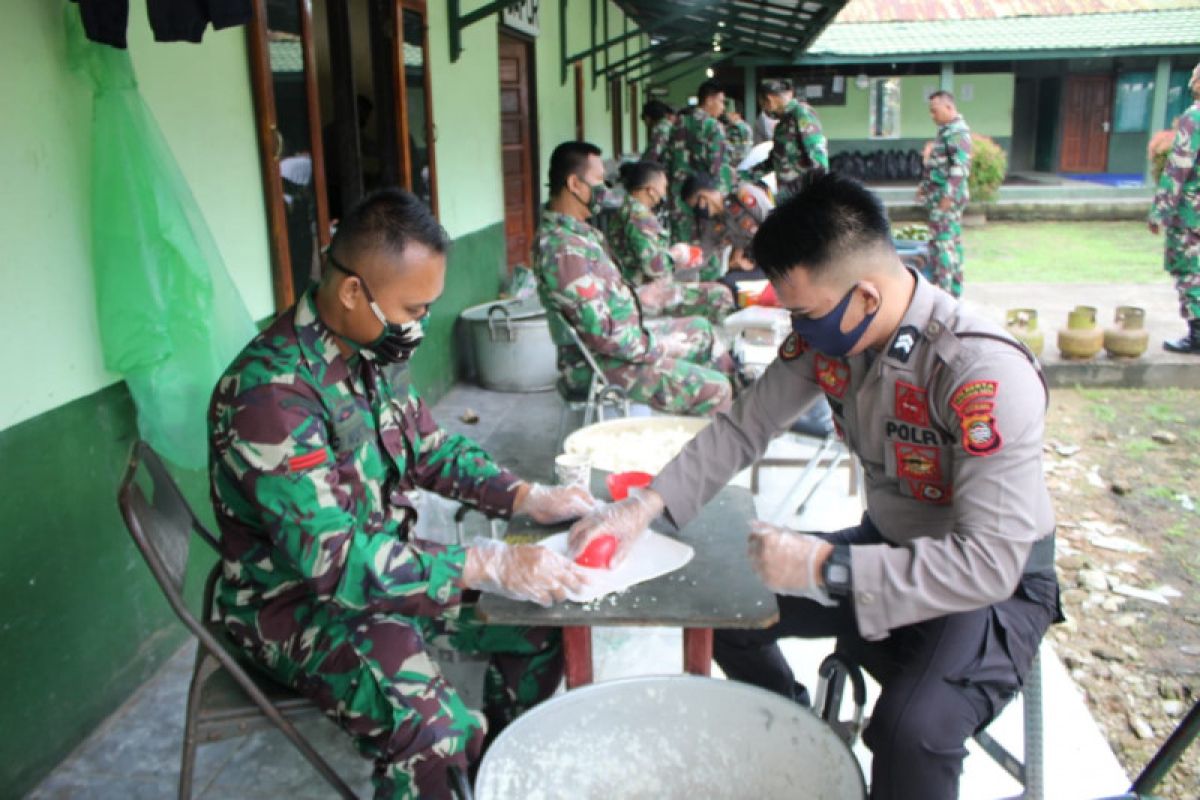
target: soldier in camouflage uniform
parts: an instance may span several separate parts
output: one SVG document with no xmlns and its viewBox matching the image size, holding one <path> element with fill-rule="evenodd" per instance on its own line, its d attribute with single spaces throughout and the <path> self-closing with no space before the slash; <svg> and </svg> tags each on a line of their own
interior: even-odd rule
<svg viewBox="0 0 1200 800">
<path fill-rule="evenodd" d="M 656 307 L 643 301 L 643 309 L 648 315 L 660 314 L 668 316 L 703 316 L 717 324 L 734 310 L 733 296 L 725 286 L 714 282 L 697 283 L 676 280 L 676 264 L 668 245 L 667 235 L 653 210 L 664 201 L 667 190 L 665 170 L 653 162 L 624 163 L 620 171 L 626 194 L 621 206 L 608 222 L 606 236 L 611 255 L 626 282 L 641 291 L 640 287 L 655 283 L 662 285 L 668 296 L 663 307 Z"/>
<path fill-rule="evenodd" d="M 1181 314 L 1189 326 L 1189 333 L 1177 340 L 1164 342 L 1163 348 L 1172 352 L 1200 354 L 1200 64 L 1192 72 L 1189 84 L 1195 102 L 1180 117 L 1172 148 L 1164 166 L 1148 221 L 1151 232 L 1156 233 L 1165 228 L 1164 268 L 1173 276 L 1180 301 Z"/>
<path fill-rule="evenodd" d="M 665 165 L 672 129 L 677 119 L 677 115 L 670 106 L 659 100 L 650 100 L 644 104 L 642 112 L 642 119 L 647 129 L 647 145 L 642 155 L 642 160 L 654 162 Z"/>
<path fill-rule="evenodd" d="M 754 132 L 751 126 L 733 106 L 733 101 L 729 101 L 731 108 L 719 118 L 724 127 L 731 154 L 731 162 L 735 168 L 747 155 L 754 144 Z"/>
<path fill-rule="evenodd" d="M 554 629 L 484 626 L 468 601 L 481 589 L 548 605 L 583 580 L 574 564 L 535 545 L 513 546 L 490 540 L 463 547 L 413 539 L 416 509 L 406 493 L 420 488 L 472 504 L 491 517 L 522 513 L 547 522 L 575 517 L 595 504 L 586 491 L 526 484 L 467 439 L 441 431 L 411 384 L 406 361 L 419 342 L 428 308 L 444 287 L 446 235 L 420 200 L 405 191 L 386 190 L 367 197 L 343 216 L 320 282 L 251 342 L 217 383 L 209 410 L 211 494 L 221 534 L 222 575 L 216 592 L 219 614 L 229 635 L 261 669 L 309 698 L 354 738 L 358 750 L 375 761 L 376 799 L 448 797 L 447 768 L 467 769 L 480 754 L 486 725 L 490 737 L 522 711 L 552 694 L 561 680 L 560 634 Z M 484 717 L 469 709 L 429 655 L 431 646 L 489 654 Z"/>
<path fill-rule="evenodd" d="M 683 183 L 691 173 L 704 173 L 710 175 L 723 194 L 733 190 L 736 178 L 736 167 L 723 126 L 718 118 L 724 111 L 725 93 L 716 81 L 706 81 L 698 89 L 698 106 L 681 112 L 671 134 L 667 165 L 671 191 L 669 199 L 670 209 L 671 239 L 678 242 L 695 243 L 699 240 L 694 215 L 683 202 L 679 193 Z"/>
<path fill-rule="evenodd" d="M 773 132 L 774 145 L 770 157 L 747 172 L 745 176 L 752 181 L 760 180 L 766 173 L 774 171 L 778 189 L 776 193 L 779 203 L 799 189 L 803 177 L 814 169 L 829 170 L 829 162 L 827 141 L 815 112 L 808 104 L 795 98 L 792 83 L 785 79 L 771 79 L 763 82 L 760 95 L 763 99 L 765 111 L 778 121 Z"/>
<path fill-rule="evenodd" d="M 963 281 L 962 215 L 969 201 L 968 183 L 972 153 L 971 132 L 956 108 L 953 95 L 945 90 L 930 95 L 929 106 L 931 116 L 938 127 L 936 138 L 926 158 L 925 175 L 917 191 L 917 200 L 925 204 L 929 214 L 931 275 L 931 282 L 957 297 L 961 297 Z"/>
<path fill-rule="evenodd" d="M 765 190 L 755 184 L 741 183 L 736 191 L 722 195 L 708 175 L 696 174 L 686 180 L 681 189 L 681 195 L 686 205 L 699 220 L 701 246 L 704 252 L 704 259 L 700 273 L 702 280 L 718 280 L 730 286 L 734 280 L 751 280 L 764 278 L 748 256 L 751 242 L 760 225 L 775 206 Z"/>
<path fill-rule="evenodd" d="M 587 222 L 600 204 L 604 168 L 599 149 L 585 142 L 569 142 L 559 145 L 551 156 L 549 182 L 551 199 L 543 213 L 534 248 L 534 269 L 542 302 L 550 314 L 551 333 L 559 347 L 559 364 L 567 387 L 578 390 L 587 387 L 592 373 L 563 325 L 570 325 L 595 357 L 608 381 L 624 388 L 631 399 L 672 413 L 704 415 L 727 409 L 731 405 L 734 365 L 708 321 L 697 316 L 644 323 L 641 303 L 657 290 L 658 284 L 648 284 L 635 293 L 625 283 L 609 256 L 603 234 Z"/>
</svg>

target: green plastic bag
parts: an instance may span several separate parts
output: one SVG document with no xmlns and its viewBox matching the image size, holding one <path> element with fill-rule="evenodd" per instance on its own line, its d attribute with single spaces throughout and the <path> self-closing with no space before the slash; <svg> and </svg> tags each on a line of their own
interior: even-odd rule
<svg viewBox="0 0 1200 800">
<path fill-rule="evenodd" d="M 154 118 L 140 95 L 128 52 L 86 40 L 77 5 L 67 3 L 66 22 L 70 65 L 87 76 L 94 88 L 91 182 L 91 247 L 104 366 L 124 376 L 136 406 L 140 435 L 165 457 L 180 466 L 198 468 L 206 464 L 206 413 L 208 401 L 219 374 L 256 332 L 245 305 L 229 277 L 208 226 Z"/>
</svg>

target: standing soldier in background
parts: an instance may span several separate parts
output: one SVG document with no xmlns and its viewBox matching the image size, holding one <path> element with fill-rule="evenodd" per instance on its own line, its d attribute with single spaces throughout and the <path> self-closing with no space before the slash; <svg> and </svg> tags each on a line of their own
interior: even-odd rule
<svg viewBox="0 0 1200 800">
<path fill-rule="evenodd" d="M 675 111 L 667 104 L 659 100 L 649 100 L 643 106 L 641 118 L 647 129 L 647 145 L 642 155 L 642 160 L 654 162 L 665 165 L 672 129 L 677 119 Z"/>
<path fill-rule="evenodd" d="M 785 79 L 770 79 L 763 82 L 761 94 L 764 109 L 768 115 L 777 120 L 773 134 L 774 145 L 770 158 L 750 170 L 747 177 L 755 181 L 773 170 L 777 181 L 777 201 L 781 202 L 797 190 L 804 175 L 815 169 L 828 170 L 829 164 L 827 141 L 815 112 L 808 104 L 795 98 L 792 82 Z"/>
<path fill-rule="evenodd" d="M 1190 326 L 1188 334 L 1175 341 L 1164 341 L 1163 348 L 1172 352 L 1200 354 L 1200 158 L 1200 63 L 1191 74 L 1189 85 L 1195 103 L 1181 115 L 1171 151 L 1164 166 L 1148 221 L 1150 231 L 1155 234 L 1165 228 L 1164 268 L 1173 276 L 1180 301 L 1181 314 Z"/>
<path fill-rule="evenodd" d="M 694 215 L 680 197 L 680 188 L 690 174 L 703 173 L 710 175 L 722 195 L 733 190 L 736 177 L 735 168 L 724 128 L 718 118 L 724 112 L 725 96 L 723 88 L 715 81 L 710 80 L 701 84 L 697 92 L 698 106 L 682 111 L 672 131 L 667 164 L 671 190 L 670 201 L 671 238 L 678 242 L 694 243 L 698 239 Z"/>
<path fill-rule="evenodd" d="M 746 156 L 754 144 L 754 131 L 750 125 L 736 109 L 736 103 L 730 99 L 726 112 L 721 116 L 720 120 L 724 126 L 726 138 L 731 152 L 731 162 L 735 168 Z"/>
<path fill-rule="evenodd" d="M 717 324 L 735 309 L 732 294 L 722 284 L 677 281 L 675 277 L 676 262 L 670 251 L 668 237 L 655 212 L 664 201 L 667 191 L 665 168 L 653 162 L 624 163 L 620 168 L 620 177 L 625 190 L 625 198 L 620 208 L 609 218 L 606 233 L 612 256 L 626 282 L 634 287 L 658 283 L 671 292 L 660 309 L 645 308 L 646 312 L 674 316 L 700 315 Z"/>
<path fill-rule="evenodd" d="M 599 205 L 605 171 L 599 148 L 587 142 L 571 141 L 559 145 L 551 155 L 549 169 L 550 199 L 543 211 L 534 248 L 534 270 L 542 303 L 550 314 L 551 333 L 558 347 L 560 370 L 567 388 L 572 391 L 588 386 L 593 373 L 563 324 L 569 325 L 595 358 L 608 381 L 623 388 L 630 399 L 670 413 L 704 415 L 726 410 L 731 406 L 735 365 L 708 321 L 697 316 L 645 323 L 641 304 L 662 305 L 662 285 L 650 283 L 635 292 L 626 285 L 608 253 L 603 234 L 589 223 Z"/>
<path fill-rule="evenodd" d="M 930 116 L 938 126 L 936 137 L 926 158 L 926 173 L 917 191 L 917 201 L 925 203 L 929 216 L 931 271 L 931 281 L 955 297 L 961 297 L 963 278 L 962 216 L 969 200 L 968 182 L 971 164 L 972 146 L 970 130 L 956 108 L 953 95 L 946 91 L 936 91 L 929 97 Z"/>
</svg>

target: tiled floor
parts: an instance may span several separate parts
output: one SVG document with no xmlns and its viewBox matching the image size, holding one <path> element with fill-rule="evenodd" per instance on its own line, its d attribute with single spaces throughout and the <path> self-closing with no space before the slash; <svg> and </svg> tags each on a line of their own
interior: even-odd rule
<svg viewBox="0 0 1200 800">
<path fill-rule="evenodd" d="M 176 792 L 184 703 L 192 660 L 190 645 L 168 662 L 161 671 L 29 796 L 38 800 L 168 798 Z M 525 478 L 548 481 L 558 441 L 561 402 L 553 393 L 518 395 L 493 393 L 460 385 L 438 404 L 434 413 L 447 430 L 466 432 Z M 1044 650 L 1048 797 L 1088 799 L 1114 794 L 1127 787 L 1127 780 L 1088 713 L 1078 691 L 1049 649 Z M 245 800 L 329 798 L 332 794 L 298 752 L 276 731 L 200 747 L 193 796 L 207 800 Z M 598 628 L 594 644 L 597 679 L 680 672 L 681 638 L 678 631 L 654 628 Z M 823 485 L 802 517 L 777 520 L 804 529 L 832 529 L 854 523 L 862 511 L 857 499 L 847 493 L 847 471 L 841 470 Z M 369 764 L 357 755 L 347 738 L 325 719 L 313 718 L 301 728 L 364 797 L 370 796 Z M 961 797 L 973 800 L 988 800 L 1019 794 L 1019 787 L 973 745 L 965 767 Z M 796 470 L 764 470 L 757 504 L 762 517 L 773 514 L 795 482 Z M 831 642 L 786 642 L 784 649 L 799 678 L 813 684 L 818 663 L 831 648 Z M 435 539 L 451 535 L 453 506 L 433 499 L 423 503 L 421 528 L 424 535 Z M 1020 752 L 1021 716 L 1019 703 L 1012 704 L 990 730 L 1009 748 Z M 812 447 L 794 440 L 778 440 L 772 447 L 793 452 Z M 486 533 L 486 522 L 472 516 L 471 534 Z M 468 408 L 480 417 L 470 426 L 459 419 Z M 869 773 L 869 753 L 859 747 L 858 755 Z M 737 479 L 748 486 L 746 474 Z"/>
</svg>

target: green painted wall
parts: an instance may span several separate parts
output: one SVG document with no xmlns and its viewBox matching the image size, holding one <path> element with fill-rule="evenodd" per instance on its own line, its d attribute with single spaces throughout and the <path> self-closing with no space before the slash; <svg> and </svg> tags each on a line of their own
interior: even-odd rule
<svg viewBox="0 0 1200 800">
<path fill-rule="evenodd" d="M 101 364 L 90 257 L 91 88 L 67 68 L 63 20 L 65 2 L 12 3 L 0 35 L 0 107 L 6 109 L 0 158 L 0 216 L 7 234 L 0 272 L 6 290 L 0 296 L 0 370 L 9 378 L 0 383 L 0 458 L 8 464 L 0 499 L 0 682 L 5 688 L 0 745 L 0 796 L 20 796 L 130 694 L 184 638 L 118 518 L 114 492 L 136 428 L 131 402 L 123 384 Z M 244 31 L 208 32 L 202 45 L 152 43 L 144 3 L 132 3 L 129 27 L 129 48 L 145 100 L 157 120 L 209 224 L 228 269 L 255 319 L 270 315 L 272 304 L 266 222 L 262 203 Z M 201 475 L 181 475 L 198 509 L 208 508 Z"/>
<path fill-rule="evenodd" d="M 65 2 L 12 3 L 0 32 L 0 71 L 9 78 L 0 82 L 0 108 L 5 109 L 0 157 L 0 218 L 9 232 L 0 268 L 6 290 L 0 295 L 0 339 L 38 343 L 38 347 L 7 347 L 0 351 L 0 372 L 22 378 L 0 382 L 0 430 L 115 382 L 116 377 L 102 369 L 89 256 L 89 196 L 91 92 L 85 81 L 67 69 L 62 13 Z M 228 269 L 256 319 L 271 311 L 269 261 L 243 31 L 210 32 L 201 46 L 152 44 L 144 3 L 132 3 L 129 47 L 144 95 L 180 165 L 213 232 Z"/>
<path fill-rule="evenodd" d="M 185 630 L 177 623 L 125 529 L 116 506 L 115 494 L 136 429 L 132 403 L 123 383 L 118 383 L 0 432 L 0 459 L 6 464 L 5 489 L 0 498 L 0 608 L 4 617 L 0 629 L 0 686 L 4 687 L 3 723 L 0 730 L 0 796 L 18 798 L 123 701 L 184 640 Z M 204 474 L 195 472 L 178 475 L 196 511 L 211 525 Z M 212 556 L 197 542 L 187 584 L 195 605 Z"/>
</svg>

